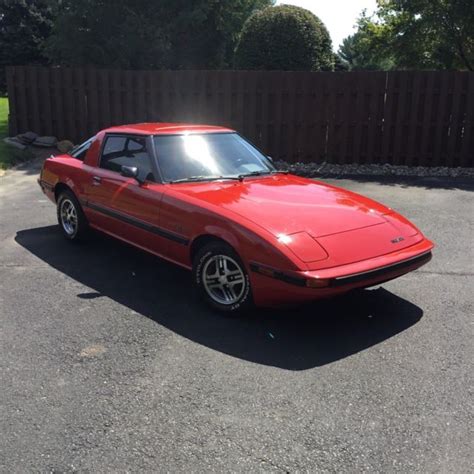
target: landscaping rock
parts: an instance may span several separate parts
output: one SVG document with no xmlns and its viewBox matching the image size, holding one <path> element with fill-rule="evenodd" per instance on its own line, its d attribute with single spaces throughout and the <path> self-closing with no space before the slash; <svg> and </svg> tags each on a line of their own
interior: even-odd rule
<svg viewBox="0 0 474 474">
<path fill-rule="evenodd" d="M 63 140 L 59 142 L 58 142 L 56 146 L 57 149 L 62 153 L 66 153 L 70 151 L 74 146 L 74 145 L 71 141 L 67 140 Z"/>
<path fill-rule="evenodd" d="M 38 136 L 39 135 L 33 132 L 29 131 L 18 135 L 17 136 L 16 138 L 22 143 L 26 145 L 28 145 L 32 143 L 37 139 Z"/>
<path fill-rule="evenodd" d="M 387 164 L 333 164 L 324 162 L 322 163 L 288 163 L 284 161 L 278 161 L 274 163 L 278 169 L 285 169 L 294 174 L 306 177 L 329 177 L 374 176 L 429 177 L 461 177 L 474 178 L 474 168 L 432 167 L 425 167 L 419 166 L 411 167 L 402 165 L 398 166 Z"/>
<path fill-rule="evenodd" d="M 37 137 L 33 143 L 32 144 L 33 146 L 44 147 L 55 147 L 57 143 L 57 138 L 52 136 L 44 136 L 40 137 Z"/>
<path fill-rule="evenodd" d="M 7 137 L 2 140 L 6 143 L 6 144 L 12 146 L 21 150 L 24 150 L 28 147 L 22 143 L 21 143 L 17 137 Z"/>
</svg>

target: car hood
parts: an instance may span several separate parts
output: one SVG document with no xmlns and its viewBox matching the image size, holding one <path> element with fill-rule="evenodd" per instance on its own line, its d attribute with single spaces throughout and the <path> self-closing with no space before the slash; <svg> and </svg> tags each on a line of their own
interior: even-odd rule
<svg viewBox="0 0 474 474">
<path fill-rule="evenodd" d="M 383 215 L 389 213 L 390 209 L 369 199 L 351 192 L 319 182 L 291 175 L 277 175 L 245 179 L 241 182 L 228 181 L 196 184 L 177 185 L 172 189 L 212 204 L 220 206 L 254 222 L 276 236 L 287 235 L 303 231 L 316 238 L 376 225 L 386 222 Z"/>
</svg>

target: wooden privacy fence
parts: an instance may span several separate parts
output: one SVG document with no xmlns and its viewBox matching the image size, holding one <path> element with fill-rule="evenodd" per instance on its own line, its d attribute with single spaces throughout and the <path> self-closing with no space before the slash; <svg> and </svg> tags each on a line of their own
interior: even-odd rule
<svg viewBox="0 0 474 474">
<path fill-rule="evenodd" d="M 171 121 L 225 125 L 236 129 L 273 157 L 291 162 L 374 163 L 433 166 L 474 166 L 474 72 L 309 72 L 229 71 L 127 71 L 84 68 L 49 68 L 21 66 L 7 68 L 7 81 L 10 106 L 10 134 L 29 130 L 78 142 L 111 125 L 148 121 Z"/>
</svg>

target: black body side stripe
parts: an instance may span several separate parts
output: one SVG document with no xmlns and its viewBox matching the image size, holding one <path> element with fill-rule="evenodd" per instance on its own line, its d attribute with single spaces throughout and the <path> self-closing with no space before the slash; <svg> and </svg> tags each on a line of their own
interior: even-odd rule
<svg viewBox="0 0 474 474">
<path fill-rule="evenodd" d="M 173 241 L 183 245 L 188 245 L 190 240 L 186 238 L 140 220 L 123 214 L 119 212 L 87 201 L 83 201 L 82 204 L 87 207 L 93 210 L 131 225 Z"/>
</svg>

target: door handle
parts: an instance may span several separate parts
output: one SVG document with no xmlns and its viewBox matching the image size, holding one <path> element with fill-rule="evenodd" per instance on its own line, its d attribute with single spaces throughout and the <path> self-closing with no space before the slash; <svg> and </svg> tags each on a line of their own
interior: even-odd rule
<svg viewBox="0 0 474 474">
<path fill-rule="evenodd" d="M 97 176 L 93 176 L 93 185 L 95 185 L 96 186 L 101 184 L 101 177 Z"/>
</svg>

